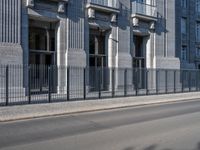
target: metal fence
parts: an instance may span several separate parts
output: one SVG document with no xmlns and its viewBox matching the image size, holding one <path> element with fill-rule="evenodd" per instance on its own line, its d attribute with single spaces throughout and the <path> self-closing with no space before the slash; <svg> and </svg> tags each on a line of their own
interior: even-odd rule
<svg viewBox="0 0 200 150">
<path fill-rule="evenodd" d="M 0 65 L 0 106 L 23 104 L 46 103 L 66 101 L 85 100 L 117 97 L 130 96 L 150 95 L 155 94 L 163 94 L 185 92 L 200 91 L 200 70 L 175 70 L 153 69 L 147 69 L 105 68 L 81 68 L 58 66 L 30 65 Z"/>
</svg>

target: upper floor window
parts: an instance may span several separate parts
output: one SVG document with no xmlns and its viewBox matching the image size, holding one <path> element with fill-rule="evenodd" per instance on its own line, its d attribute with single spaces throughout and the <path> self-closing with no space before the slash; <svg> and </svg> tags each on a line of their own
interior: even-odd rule
<svg viewBox="0 0 200 150">
<path fill-rule="evenodd" d="M 196 25 L 196 42 L 200 42 L 200 22 L 197 22 Z"/>
<path fill-rule="evenodd" d="M 141 3 L 154 6 L 156 5 L 156 1 L 154 0 L 137 0 L 138 3 Z"/>
<path fill-rule="evenodd" d="M 196 12 L 200 13 L 200 0 L 196 0 Z"/>
<path fill-rule="evenodd" d="M 187 8 L 187 0 L 181 0 L 181 7 L 183 8 Z"/>
<path fill-rule="evenodd" d="M 186 61 L 187 59 L 187 47 L 186 46 L 182 46 L 181 53 L 181 60 Z"/>
<path fill-rule="evenodd" d="M 137 0 L 138 3 L 146 3 L 146 0 Z"/>
<path fill-rule="evenodd" d="M 181 33 L 183 34 L 187 34 L 187 19 L 185 18 L 181 18 Z"/>
</svg>

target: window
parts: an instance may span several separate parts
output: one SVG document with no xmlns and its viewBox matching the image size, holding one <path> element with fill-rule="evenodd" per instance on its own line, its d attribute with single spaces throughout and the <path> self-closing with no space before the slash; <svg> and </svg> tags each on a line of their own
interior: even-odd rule
<svg viewBox="0 0 200 150">
<path fill-rule="evenodd" d="M 186 18 L 182 18 L 181 21 L 181 33 L 183 34 L 187 34 L 187 19 Z"/>
<path fill-rule="evenodd" d="M 30 30 L 29 35 L 29 48 L 35 50 L 47 50 L 47 39 L 46 30 L 44 29 L 38 28 L 34 28 L 30 27 L 29 32 Z"/>
<path fill-rule="evenodd" d="M 90 32 L 90 36 L 89 41 L 90 39 L 89 48 L 89 65 L 92 67 L 102 67 L 106 66 L 106 62 L 105 41 L 106 37 L 105 39 L 105 33 L 100 31 L 91 29 Z"/>
<path fill-rule="evenodd" d="M 197 47 L 196 50 L 196 56 L 198 56 L 199 58 L 200 54 L 200 47 Z"/>
<path fill-rule="evenodd" d="M 196 42 L 200 42 L 200 22 L 197 22 L 196 25 Z"/>
<path fill-rule="evenodd" d="M 199 13 L 200 13 L 200 0 L 196 0 L 196 12 Z"/>
<path fill-rule="evenodd" d="M 181 60 L 186 61 L 187 59 L 187 47 L 186 46 L 182 46 L 181 53 Z"/>
<path fill-rule="evenodd" d="M 146 3 L 146 0 L 137 0 L 138 3 Z"/>
<path fill-rule="evenodd" d="M 187 0 L 181 0 L 181 7 L 183 8 L 187 8 Z"/>
<path fill-rule="evenodd" d="M 54 23 L 38 21 L 36 20 L 31 20 L 30 18 L 29 23 L 30 23 L 29 28 L 29 49 L 35 51 L 35 50 L 42 51 L 55 51 L 56 47 L 56 40 L 55 35 L 56 37 L 55 25 Z M 41 26 L 45 25 L 44 26 L 44 27 Z"/>
</svg>

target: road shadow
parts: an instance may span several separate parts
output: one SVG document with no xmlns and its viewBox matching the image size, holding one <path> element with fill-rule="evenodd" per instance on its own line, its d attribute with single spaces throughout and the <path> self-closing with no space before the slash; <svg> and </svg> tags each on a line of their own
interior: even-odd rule
<svg viewBox="0 0 200 150">
<path fill-rule="evenodd" d="M 197 149 L 195 150 L 200 150 L 200 141 L 197 145 Z"/>
<path fill-rule="evenodd" d="M 145 148 L 144 150 L 156 150 L 157 146 L 156 144 L 152 145 L 151 145 Z"/>
<path fill-rule="evenodd" d="M 134 150 L 136 148 L 132 147 L 128 147 L 124 149 L 122 150 Z"/>
</svg>

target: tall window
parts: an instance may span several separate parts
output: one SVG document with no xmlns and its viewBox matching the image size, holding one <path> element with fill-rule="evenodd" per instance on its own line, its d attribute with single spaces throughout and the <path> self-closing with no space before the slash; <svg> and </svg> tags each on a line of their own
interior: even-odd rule
<svg viewBox="0 0 200 150">
<path fill-rule="evenodd" d="M 182 46 L 181 53 L 181 60 L 186 61 L 187 59 L 187 47 L 186 46 Z"/>
<path fill-rule="evenodd" d="M 196 0 L 196 12 L 199 13 L 200 13 L 200 0 Z"/>
<path fill-rule="evenodd" d="M 183 8 L 187 8 L 187 0 L 181 0 L 181 7 Z"/>
<path fill-rule="evenodd" d="M 196 42 L 200 42 L 200 22 L 197 22 L 196 25 Z"/>
<path fill-rule="evenodd" d="M 182 18 L 181 21 L 181 33 L 183 34 L 187 34 L 187 19 L 186 18 Z"/>
</svg>

